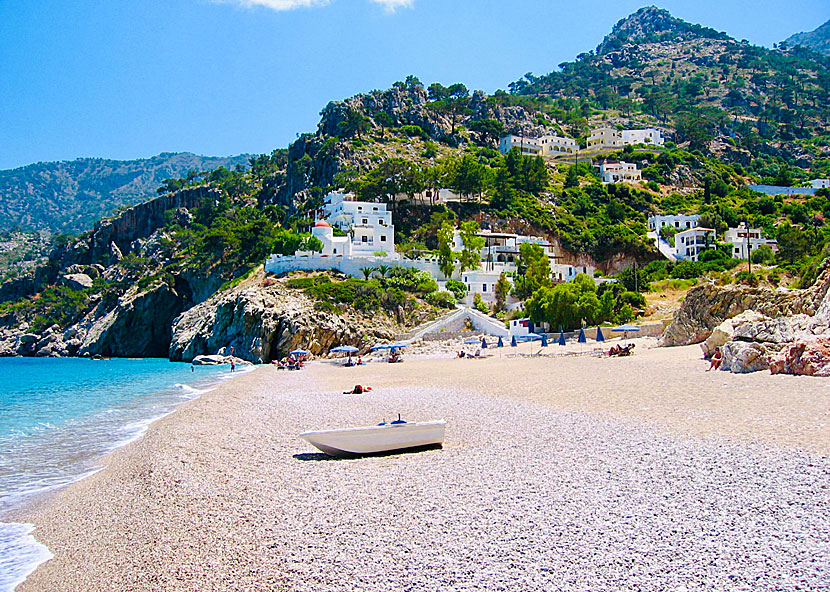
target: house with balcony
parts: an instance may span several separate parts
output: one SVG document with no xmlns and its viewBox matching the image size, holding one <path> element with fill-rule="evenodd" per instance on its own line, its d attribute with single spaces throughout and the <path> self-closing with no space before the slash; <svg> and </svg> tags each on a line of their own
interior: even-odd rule
<svg viewBox="0 0 830 592">
<path fill-rule="evenodd" d="M 712 228 L 696 227 L 678 232 L 674 237 L 676 257 L 681 260 L 698 261 L 701 252 L 715 246 L 716 242 L 716 231 Z"/>
<path fill-rule="evenodd" d="M 698 225 L 700 219 L 700 215 L 689 215 L 685 214 L 667 215 L 659 215 L 650 216 L 647 221 L 649 230 L 653 232 L 659 232 L 664 227 L 670 227 L 679 230 L 683 230 L 692 228 Z"/>
<path fill-rule="evenodd" d="M 643 179 L 641 172 L 637 167 L 635 163 L 629 163 L 622 161 L 606 161 L 599 165 L 600 176 L 603 184 L 626 182 L 639 182 Z"/>
<path fill-rule="evenodd" d="M 519 149 L 522 154 L 547 157 L 551 157 L 566 154 L 572 154 L 579 150 L 579 145 L 575 139 L 561 136 L 550 135 L 546 135 L 539 138 L 530 138 L 511 135 L 501 138 L 499 145 L 499 150 L 503 155 L 511 151 L 514 147 Z"/>
<path fill-rule="evenodd" d="M 644 144 L 658 146 L 663 146 L 665 142 L 661 132 L 655 128 L 637 129 L 619 130 L 609 127 L 603 127 L 592 130 L 587 140 L 587 147 L 599 149 L 619 149 L 627 145 L 633 145 Z"/>
<path fill-rule="evenodd" d="M 776 253 L 778 249 L 778 245 L 776 240 L 766 238 L 761 229 L 756 229 L 748 228 L 743 222 L 736 228 L 729 228 L 725 233 L 723 241 L 732 244 L 732 257 L 738 259 L 749 259 L 751 253 L 759 247 L 763 245 L 769 246 Z"/>
</svg>

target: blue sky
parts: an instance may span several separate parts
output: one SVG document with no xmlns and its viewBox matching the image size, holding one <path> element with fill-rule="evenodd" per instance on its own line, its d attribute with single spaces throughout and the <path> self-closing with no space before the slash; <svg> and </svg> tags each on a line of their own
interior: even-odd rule
<svg viewBox="0 0 830 592">
<path fill-rule="evenodd" d="M 588 3 L 533 0 L 166 0 L 162 2 L 131 2 L 124 0 L 41 0 L 30 2 L 0 1 L 0 106 L 0 170 L 36 162 L 90 156 L 127 159 L 151 156 L 163 151 L 189 151 L 210 155 L 269 152 L 292 141 L 298 132 L 313 131 L 326 102 L 389 85 L 414 73 L 424 82 L 462 83 L 491 92 L 528 73 L 544 74 L 577 54 L 595 47 L 616 22 L 648 2 L 597 0 Z M 737 38 L 768 46 L 796 32 L 814 29 L 830 17 L 828 0 L 755 1 L 745 0 L 670 0 L 658 4 L 681 18 L 723 30 Z"/>
</svg>

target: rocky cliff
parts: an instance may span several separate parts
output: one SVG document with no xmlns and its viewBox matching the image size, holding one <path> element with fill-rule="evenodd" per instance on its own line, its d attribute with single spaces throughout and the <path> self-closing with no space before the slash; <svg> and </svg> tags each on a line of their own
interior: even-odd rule
<svg viewBox="0 0 830 592">
<path fill-rule="evenodd" d="M 374 339 L 392 339 L 399 329 L 390 322 L 385 324 L 381 319 L 356 316 L 346 316 L 316 310 L 313 301 L 301 291 L 286 288 L 283 281 L 258 277 L 231 290 L 215 295 L 206 301 L 186 311 L 173 322 L 169 358 L 174 361 L 189 361 L 199 355 L 227 352 L 232 345 L 234 355 L 251 362 L 264 363 L 284 357 L 292 350 L 300 348 L 315 354 L 325 353 L 333 346 L 343 343 L 366 348 L 366 335 Z"/>
<path fill-rule="evenodd" d="M 665 345 L 678 345 L 705 341 L 702 345 L 704 355 L 711 356 L 716 346 L 722 349 L 721 369 L 735 373 L 743 373 L 769 369 L 774 373 L 785 373 L 830 376 L 830 270 L 825 263 L 825 268 L 814 285 L 806 290 L 776 291 L 762 289 L 699 287 L 690 292 L 664 336 Z"/>
<path fill-rule="evenodd" d="M 726 320 L 748 310 L 752 310 L 772 318 L 786 317 L 798 314 L 813 314 L 827 291 L 827 286 L 821 281 L 808 290 L 796 290 L 756 288 L 735 285 L 722 287 L 706 284 L 698 286 L 690 290 L 663 336 L 664 344 L 669 346 L 699 343 L 708 338 L 714 328 Z"/>
</svg>

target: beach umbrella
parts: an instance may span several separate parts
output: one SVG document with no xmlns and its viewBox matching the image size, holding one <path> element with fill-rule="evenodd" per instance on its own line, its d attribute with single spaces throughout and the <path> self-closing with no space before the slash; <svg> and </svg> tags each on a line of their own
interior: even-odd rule
<svg viewBox="0 0 830 592">
<path fill-rule="evenodd" d="M 500 348 L 504 346 L 503 344 L 503 340 L 501 336 L 498 337 L 497 347 Z"/>
<path fill-rule="evenodd" d="M 481 342 L 481 347 L 482 349 L 486 349 L 487 347 L 487 343 L 484 337 L 482 337 Z"/>
<path fill-rule="evenodd" d="M 479 342 L 478 338 L 470 338 L 466 340 L 465 339 L 464 344 L 478 344 Z"/>
<path fill-rule="evenodd" d="M 587 341 L 586 334 L 585 336 L 584 328 L 579 330 L 581 331 L 580 332 L 578 338 L 578 343 L 586 343 Z"/>
<path fill-rule="evenodd" d="M 597 342 L 604 342 L 605 340 L 604 336 L 601 330 L 600 326 L 597 326 L 597 330 L 596 339 Z"/>
<path fill-rule="evenodd" d="M 560 330 L 560 335 L 558 339 L 558 343 L 561 347 L 566 345 L 566 339 L 564 333 L 564 331 Z"/>
<path fill-rule="evenodd" d="M 307 355 L 311 352 L 305 350 L 299 349 L 297 349 L 290 352 L 288 352 L 292 355 Z"/>
<path fill-rule="evenodd" d="M 627 324 L 618 327 L 614 327 L 612 331 L 619 332 L 639 332 L 640 328 L 633 325 Z"/>
<path fill-rule="evenodd" d="M 628 332 L 639 332 L 640 328 L 633 325 L 627 324 L 612 329 L 616 332 L 623 332 L 624 336 L 624 339 L 628 340 Z"/>
<path fill-rule="evenodd" d="M 331 349 L 330 352 L 347 353 L 349 360 L 351 360 L 352 354 L 358 352 L 359 350 L 358 348 L 350 345 L 342 345 L 344 346 L 339 346 Z"/>
<path fill-rule="evenodd" d="M 391 345 L 391 348 L 395 349 L 404 348 L 408 346 L 409 344 L 405 342 L 398 342 Z"/>
<path fill-rule="evenodd" d="M 542 334 L 541 345 L 541 347 L 547 347 L 548 343 L 547 342 L 547 338 L 545 334 Z"/>
<path fill-rule="evenodd" d="M 515 335 L 513 335 L 511 341 L 511 347 L 517 347 L 517 340 Z"/>
<path fill-rule="evenodd" d="M 378 344 L 369 348 L 373 351 L 385 349 L 390 349 L 394 347 L 393 345 L 389 344 Z"/>
<path fill-rule="evenodd" d="M 353 346 L 347 345 L 342 345 L 344 346 L 339 346 L 331 349 L 330 352 L 354 353 L 359 351 L 359 348 Z"/>
</svg>

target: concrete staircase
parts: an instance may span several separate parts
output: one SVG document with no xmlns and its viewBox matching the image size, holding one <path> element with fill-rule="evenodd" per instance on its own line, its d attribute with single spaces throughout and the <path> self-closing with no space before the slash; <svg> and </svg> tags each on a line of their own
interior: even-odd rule
<svg viewBox="0 0 830 592">
<path fill-rule="evenodd" d="M 466 325 L 465 321 L 468 319 L 474 330 L 489 335 L 507 337 L 508 331 L 503 322 L 482 313 L 474 309 L 459 306 L 455 309 L 433 321 L 424 324 L 405 334 L 396 336 L 396 341 L 412 341 L 423 338 L 429 335 L 440 333 L 454 334 Z"/>
</svg>

